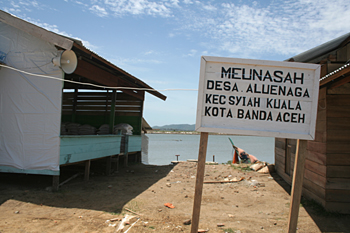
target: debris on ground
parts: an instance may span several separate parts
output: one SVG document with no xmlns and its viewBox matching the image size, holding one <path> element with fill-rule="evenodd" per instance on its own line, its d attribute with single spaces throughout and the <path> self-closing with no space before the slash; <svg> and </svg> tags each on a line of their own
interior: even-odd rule
<svg viewBox="0 0 350 233">
<path fill-rule="evenodd" d="M 0 188 L 0 218 L 2 222 L 0 229 L 2 233 L 17 232 L 66 232 L 68 228 L 71 233 L 86 232 L 96 232 L 115 233 L 122 228 L 124 233 L 129 229 L 128 233 L 147 233 L 162 232 L 171 233 L 190 232 L 193 223 L 186 225 L 185 220 L 191 220 L 195 189 L 197 164 L 189 161 L 172 166 L 132 165 L 135 174 L 123 172 L 129 168 L 121 167 L 118 175 L 105 176 L 105 163 L 101 163 L 101 170 L 91 167 L 94 177 L 85 183 L 83 175 L 62 186 L 59 192 L 49 193 L 44 190 L 53 180 L 39 176 L 31 184 L 28 180 L 27 176 L 10 176 L 6 174 L 0 174 L 1 183 Z M 244 232 L 257 233 L 262 232 L 277 233 L 284 232 L 288 226 L 288 218 L 290 203 L 289 185 L 276 174 L 261 174 L 250 169 L 248 164 L 222 164 L 218 165 L 206 165 L 204 181 L 221 181 L 216 183 L 204 185 L 202 199 L 199 227 L 199 232 L 219 233 L 230 232 Z M 342 225 L 347 226 L 350 221 L 350 216 L 336 215 L 316 215 L 316 213 L 324 213 L 320 210 L 311 212 L 303 204 L 300 208 L 300 216 L 298 220 L 299 233 L 347 232 Z M 65 175 L 63 167 L 60 175 L 70 177 L 70 172 Z M 71 174 L 76 174 L 82 167 L 77 167 Z M 165 202 L 177 207 L 173 208 L 164 206 Z M 136 217 L 128 220 L 123 219 L 127 215 Z M 223 223 L 224 227 L 218 227 L 217 223 Z M 166 183 L 171 183 L 171 188 L 166 187 Z"/>
<path fill-rule="evenodd" d="M 273 164 L 268 164 L 265 162 L 261 162 L 253 164 L 250 167 L 250 169 L 259 173 L 264 174 L 272 173 L 276 170 L 275 169 Z"/>
<path fill-rule="evenodd" d="M 136 217 L 131 215 L 126 214 L 122 220 L 119 224 L 115 232 L 123 232 L 126 225 L 130 225 L 131 220 L 135 219 L 136 222 Z"/>
<path fill-rule="evenodd" d="M 172 204 L 170 203 L 165 203 L 164 206 L 165 206 L 172 209 L 176 207 Z"/>
<path fill-rule="evenodd" d="M 186 220 L 182 223 L 185 225 L 190 225 L 191 223 L 191 219 L 187 219 L 189 220 Z"/>
</svg>

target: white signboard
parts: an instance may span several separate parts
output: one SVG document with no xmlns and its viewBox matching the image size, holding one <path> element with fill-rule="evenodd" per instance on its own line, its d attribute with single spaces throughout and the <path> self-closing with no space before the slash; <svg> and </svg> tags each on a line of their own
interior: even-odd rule
<svg viewBox="0 0 350 233">
<path fill-rule="evenodd" d="M 196 124 L 196 130 L 202 132 L 212 132 L 242 135 L 249 135 L 314 140 L 317 110 L 320 70 L 320 65 L 315 64 L 243 59 L 203 56 L 201 62 Z"/>
</svg>

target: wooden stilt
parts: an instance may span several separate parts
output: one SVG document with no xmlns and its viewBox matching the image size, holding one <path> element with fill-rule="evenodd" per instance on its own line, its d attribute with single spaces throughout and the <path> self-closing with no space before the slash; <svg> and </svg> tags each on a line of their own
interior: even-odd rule
<svg viewBox="0 0 350 233">
<path fill-rule="evenodd" d="M 307 141 L 305 140 L 301 140 L 297 139 L 297 145 L 295 159 L 293 178 L 292 188 L 291 195 L 291 199 L 289 216 L 288 229 L 288 233 L 295 233 L 297 228 L 298 217 L 299 211 L 299 207 L 301 198 L 303 182 L 304 175 L 304 171 L 306 152 Z"/>
<path fill-rule="evenodd" d="M 53 177 L 52 190 L 54 191 L 58 191 L 59 187 L 59 175 L 54 175 Z"/>
<path fill-rule="evenodd" d="M 85 160 L 85 170 L 84 181 L 88 181 L 89 180 L 89 176 L 90 170 L 91 160 L 87 160 L 86 162 Z"/>
<path fill-rule="evenodd" d="M 117 164 L 116 171 L 119 172 L 119 163 L 120 155 L 118 155 L 116 156 L 117 162 Z"/>
<path fill-rule="evenodd" d="M 110 175 L 111 173 L 112 158 L 113 157 L 109 156 L 107 157 L 106 166 L 106 175 Z"/>
<path fill-rule="evenodd" d="M 203 185 L 205 168 L 205 164 L 207 149 L 208 137 L 208 133 L 206 132 L 201 132 L 200 140 L 200 144 L 198 157 L 197 172 L 195 191 L 193 210 L 192 216 L 191 233 L 198 233 L 199 221 L 201 204 L 202 196 Z"/>
<path fill-rule="evenodd" d="M 125 159 L 124 163 L 125 167 L 128 167 L 128 147 L 129 139 L 129 135 L 125 135 L 125 152 L 124 150 Z"/>
</svg>

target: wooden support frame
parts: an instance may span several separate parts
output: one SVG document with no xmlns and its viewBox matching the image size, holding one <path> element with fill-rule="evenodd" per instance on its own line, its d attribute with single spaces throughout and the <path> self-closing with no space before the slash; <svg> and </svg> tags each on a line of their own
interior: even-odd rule
<svg viewBox="0 0 350 233">
<path fill-rule="evenodd" d="M 91 160 L 87 160 L 86 162 L 85 160 L 85 168 L 84 181 L 87 181 L 85 182 L 89 181 L 89 177 L 90 171 Z"/>
<path fill-rule="evenodd" d="M 53 175 L 52 178 L 53 176 L 53 180 L 52 187 L 53 191 L 58 191 L 59 187 L 59 177 L 61 176 L 57 175 Z"/>
<path fill-rule="evenodd" d="M 125 158 L 124 163 L 125 167 L 128 167 L 128 151 L 129 139 L 129 135 L 125 135 L 124 138 L 125 136 L 125 141 L 123 142 L 125 142 L 124 146 L 125 150 L 124 152 Z"/>
<path fill-rule="evenodd" d="M 106 159 L 106 175 L 111 175 L 111 172 L 112 168 L 111 170 L 112 166 L 111 167 L 112 163 L 112 156 L 108 156 Z"/>
<path fill-rule="evenodd" d="M 205 163 L 207 150 L 208 138 L 208 133 L 206 132 L 201 132 L 198 158 L 197 171 L 196 182 L 195 191 L 194 202 L 192 216 L 191 233 L 198 233 L 199 221 L 201 204 L 202 196 L 203 185 L 205 168 Z"/>
<path fill-rule="evenodd" d="M 115 118 L 115 113 L 116 97 L 116 90 L 113 90 L 112 94 L 110 114 L 109 129 L 110 127 L 110 134 L 113 134 Z"/>
<path fill-rule="evenodd" d="M 303 183 L 306 153 L 307 141 L 305 140 L 301 140 L 297 139 L 297 145 L 295 159 L 293 178 L 291 196 L 290 209 L 289 216 L 288 229 L 288 233 L 295 233 L 297 229 L 298 216 L 299 212 L 299 207 L 301 198 Z"/>
<path fill-rule="evenodd" d="M 78 89 L 75 89 L 74 92 L 74 97 L 72 109 L 72 118 L 71 120 L 74 124 L 76 121 L 76 117 L 77 103 L 78 93 Z"/>
</svg>

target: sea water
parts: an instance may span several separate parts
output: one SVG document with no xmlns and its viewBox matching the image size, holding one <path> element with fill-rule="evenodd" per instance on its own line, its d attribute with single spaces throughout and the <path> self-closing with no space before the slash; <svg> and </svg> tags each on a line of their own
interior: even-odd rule
<svg viewBox="0 0 350 233">
<path fill-rule="evenodd" d="M 198 159 L 200 135 L 180 134 L 147 134 L 144 136 L 148 137 L 148 149 L 146 155 L 143 155 L 143 163 L 155 165 L 166 165 L 177 160 L 176 155 L 181 155 L 177 158 L 181 161 L 185 161 L 189 159 Z M 206 161 L 213 161 L 213 156 L 215 156 L 215 162 L 221 163 L 225 163 L 233 159 L 233 148 L 229 139 L 230 137 L 235 145 L 236 146 L 243 149 L 248 153 L 253 155 L 258 158 L 258 160 L 270 163 L 274 163 L 274 138 L 268 137 L 242 136 L 228 135 L 209 135 L 208 141 Z"/>
</svg>

